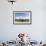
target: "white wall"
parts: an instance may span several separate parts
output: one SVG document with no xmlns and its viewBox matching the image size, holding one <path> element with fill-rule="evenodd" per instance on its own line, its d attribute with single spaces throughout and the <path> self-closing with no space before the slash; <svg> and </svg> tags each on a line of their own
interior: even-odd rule
<svg viewBox="0 0 46 46">
<path fill-rule="evenodd" d="M 46 33 L 45 29 L 46 30 L 45 26 L 46 28 L 46 20 L 45 22 L 46 18 L 45 19 L 46 15 L 45 17 L 46 14 L 44 14 L 45 12 L 44 7 L 42 7 L 46 4 L 43 3 L 43 0 L 17 0 L 16 3 L 13 4 L 13 5 L 6 0 L 0 0 L 0 40 L 12 40 L 10 39 L 14 40 L 17 36 L 18 33 L 21 32 L 25 32 L 31 34 L 31 38 L 38 41 L 42 40 L 46 40 L 45 35 L 46 35 L 45 31 Z M 13 11 L 18 11 L 19 9 L 20 11 L 23 10 L 32 10 L 32 25 L 14 25 L 13 22 L 13 13 L 12 15 Z M 44 5 L 43 5 L 43 4 L 44 4 Z"/>
</svg>

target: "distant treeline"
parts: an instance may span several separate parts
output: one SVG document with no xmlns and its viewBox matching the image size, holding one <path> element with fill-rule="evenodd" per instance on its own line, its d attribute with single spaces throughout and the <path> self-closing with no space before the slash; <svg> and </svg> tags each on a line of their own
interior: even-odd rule
<svg viewBox="0 0 46 46">
<path fill-rule="evenodd" d="M 20 22 L 29 22 L 29 19 L 15 19 L 15 21 Z"/>
</svg>

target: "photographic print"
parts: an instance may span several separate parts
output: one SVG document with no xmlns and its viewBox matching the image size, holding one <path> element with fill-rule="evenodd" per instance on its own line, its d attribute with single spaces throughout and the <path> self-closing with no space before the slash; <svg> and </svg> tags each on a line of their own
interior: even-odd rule
<svg viewBox="0 0 46 46">
<path fill-rule="evenodd" d="M 32 12 L 30 11 L 13 11 L 13 24 L 32 24 Z"/>
</svg>

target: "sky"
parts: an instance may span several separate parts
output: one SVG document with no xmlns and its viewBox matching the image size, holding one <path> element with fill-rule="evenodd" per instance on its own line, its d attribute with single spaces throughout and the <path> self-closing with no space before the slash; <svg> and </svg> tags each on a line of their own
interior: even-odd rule
<svg viewBox="0 0 46 46">
<path fill-rule="evenodd" d="M 24 16 L 29 16 L 29 13 L 31 12 L 18 12 L 20 13 L 17 13 L 14 15 L 18 17 L 19 16 L 26 17 Z"/>
</svg>

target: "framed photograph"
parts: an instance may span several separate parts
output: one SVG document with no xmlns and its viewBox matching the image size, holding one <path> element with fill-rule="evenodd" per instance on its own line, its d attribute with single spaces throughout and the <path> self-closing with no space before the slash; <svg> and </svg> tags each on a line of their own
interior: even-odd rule
<svg viewBox="0 0 46 46">
<path fill-rule="evenodd" d="M 13 11 L 13 24 L 21 25 L 22 24 L 26 24 L 24 25 L 28 24 L 32 24 L 32 12 L 30 11 Z"/>
</svg>

